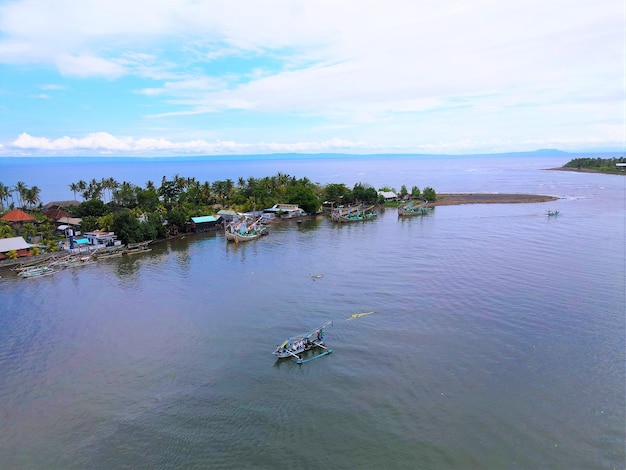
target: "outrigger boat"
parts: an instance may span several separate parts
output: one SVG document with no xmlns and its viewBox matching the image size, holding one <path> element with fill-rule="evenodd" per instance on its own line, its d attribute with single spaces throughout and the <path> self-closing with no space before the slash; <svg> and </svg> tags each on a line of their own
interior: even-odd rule
<svg viewBox="0 0 626 470">
<path fill-rule="evenodd" d="M 334 222 L 359 222 L 376 219 L 377 215 L 373 205 L 366 208 L 361 205 L 354 207 L 350 206 L 346 208 L 342 207 L 334 208 L 331 213 L 331 220 Z"/>
<path fill-rule="evenodd" d="M 332 349 L 325 347 L 325 330 L 328 326 L 332 326 L 333 322 L 330 321 L 306 333 L 288 338 L 282 344 L 278 345 L 273 354 L 279 359 L 295 357 L 298 364 L 302 364 L 326 355 L 332 353 Z M 302 359 L 302 353 L 312 349 L 321 349 L 324 351 L 307 359 Z"/>
<path fill-rule="evenodd" d="M 404 205 L 398 206 L 398 216 L 408 216 L 421 215 L 425 215 L 431 212 L 432 208 L 428 206 L 424 203 L 417 206 L 413 206 L 413 202 L 409 202 L 408 204 Z"/>
<path fill-rule="evenodd" d="M 153 240 L 149 240 L 143 242 L 128 244 L 124 250 L 123 249 L 123 254 L 127 255 L 131 255 L 148 252 L 153 250 L 148 246 Z"/>
<path fill-rule="evenodd" d="M 548 217 L 555 217 L 559 215 L 561 213 L 557 210 L 549 210 L 545 212 Z"/>
<path fill-rule="evenodd" d="M 250 218 L 246 216 L 241 221 L 233 221 L 225 226 L 225 237 L 227 241 L 233 241 L 236 243 L 249 241 L 257 239 L 262 236 L 268 234 L 268 229 L 261 225 L 261 217 L 252 223 Z"/>
</svg>

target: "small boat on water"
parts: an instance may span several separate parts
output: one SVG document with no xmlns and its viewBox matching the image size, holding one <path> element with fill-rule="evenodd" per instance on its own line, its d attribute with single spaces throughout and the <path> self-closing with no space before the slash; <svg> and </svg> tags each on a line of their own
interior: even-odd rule
<svg viewBox="0 0 626 470">
<path fill-rule="evenodd" d="M 268 235 L 268 229 L 261 224 L 261 218 L 260 218 L 252 222 L 250 217 L 244 217 L 241 219 L 236 221 L 232 221 L 224 227 L 225 231 L 225 237 L 227 241 L 232 241 L 236 243 L 249 241 L 257 239 L 264 235 Z"/>
<path fill-rule="evenodd" d="M 372 220 L 378 216 L 374 209 L 375 206 L 370 206 L 366 208 L 360 205 L 358 206 L 339 207 L 333 209 L 331 213 L 331 220 L 334 222 L 360 222 L 370 220 Z"/>
<path fill-rule="evenodd" d="M 408 216 L 425 215 L 432 212 L 432 208 L 428 206 L 424 203 L 417 206 L 414 206 L 412 201 L 407 204 L 398 206 L 398 216 L 403 217 Z"/>
<path fill-rule="evenodd" d="M 555 217 L 559 215 L 561 213 L 557 210 L 549 210 L 545 212 L 548 217 Z"/>
<path fill-rule="evenodd" d="M 287 338 L 283 343 L 277 346 L 273 354 L 279 359 L 290 358 L 295 357 L 298 364 L 301 364 L 326 355 L 332 353 L 332 349 L 325 347 L 325 331 L 328 326 L 332 326 L 333 322 L 330 321 L 306 333 Z M 304 352 L 313 349 L 323 349 L 321 353 L 305 359 L 302 356 Z"/>
</svg>

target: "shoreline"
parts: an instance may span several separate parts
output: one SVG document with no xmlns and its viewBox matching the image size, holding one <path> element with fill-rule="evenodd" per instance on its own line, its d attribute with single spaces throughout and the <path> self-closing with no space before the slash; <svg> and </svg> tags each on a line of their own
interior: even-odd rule
<svg viewBox="0 0 626 470">
<path fill-rule="evenodd" d="M 547 168 L 543 170 L 552 171 L 563 171 L 570 172 L 587 173 L 600 174 L 613 175 L 617 175 L 626 176 L 626 172 L 624 170 L 618 171 L 612 171 L 614 172 L 598 170 L 587 168 L 583 168 L 577 169 L 579 168 L 559 167 L 554 168 Z"/>
<path fill-rule="evenodd" d="M 558 197 L 545 195 L 523 194 L 489 193 L 443 193 L 437 195 L 437 201 L 427 204 L 432 207 L 436 206 L 453 205 L 476 204 L 501 204 L 524 203 L 532 203 L 549 202 L 561 199 Z"/>
</svg>

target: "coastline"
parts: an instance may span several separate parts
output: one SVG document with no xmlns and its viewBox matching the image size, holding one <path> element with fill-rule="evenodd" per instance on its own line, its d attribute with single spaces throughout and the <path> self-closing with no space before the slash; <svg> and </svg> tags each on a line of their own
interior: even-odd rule
<svg viewBox="0 0 626 470">
<path fill-rule="evenodd" d="M 443 193 L 437 195 L 437 200 L 427 205 L 432 206 L 475 204 L 500 204 L 523 203 L 531 203 L 548 202 L 560 199 L 555 196 L 527 194 L 486 193 Z"/>
<path fill-rule="evenodd" d="M 624 170 L 620 171 L 614 171 L 612 172 L 608 171 L 604 171 L 587 168 L 583 168 L 577 169 L 579 168 L 559 167 L 553 168 L 547 168 L 544 170 L 555 171 L 564 171 L 569 172 L 588 173 L 600 174 L 613 175 L 617 175 L 626 176 L 626 172 Z"/>
</svg>

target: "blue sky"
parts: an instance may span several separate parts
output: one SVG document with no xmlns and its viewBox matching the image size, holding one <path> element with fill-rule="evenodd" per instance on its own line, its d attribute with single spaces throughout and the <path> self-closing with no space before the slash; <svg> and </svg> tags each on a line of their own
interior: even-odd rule
<svg viewBox="0 0 626 470">
<path fill-rule="evenodd" d="M 463 154 L 519 151 L 552 148 L 568 151 L 613 151 L 625 148 L 624 38 L 624 0 L 474 0 L 470 2 L 443 0 L 263 0 L 79 0 L 0 0 L 0 156 L 81 155 L 210 155 L 302 152 Z"/>
</svg>

